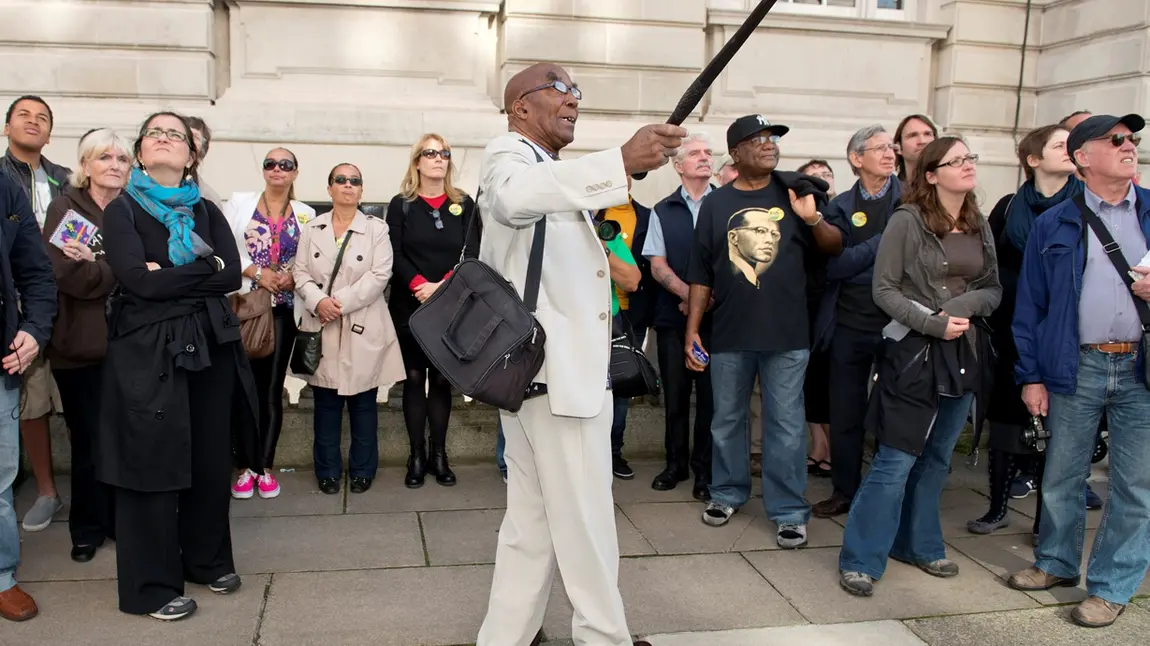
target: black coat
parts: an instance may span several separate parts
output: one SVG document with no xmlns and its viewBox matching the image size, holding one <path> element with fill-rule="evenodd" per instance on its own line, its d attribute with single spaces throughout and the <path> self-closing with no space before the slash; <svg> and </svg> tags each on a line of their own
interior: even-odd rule
<svg viewBox="0 0 1150 646">
<path fill-rule="evenodd" d="M 225 297 L 241 286 L 239 255 L 228 224 L 216 206 L 204 200 L 195 205 L 195 231 L 226 264 L 220 271 L 211 257 L 174 268 L 167 256 L 167 229 L 127 195 L 120 196 L 105 208 L 103 238 L 106 258 L 120 286 L 109 302 L 108 347 L 105 359 L 100 427 L 94 439 L 94 463 L 99 481 L 135 491 L 173 491 L 191 487 L 191 439 L 194 432 L 189 414 L 193 406 L 228 406 L 251 414 L 239 416 L 239 428 L 233 428 L 234 440 L 254 444 L 258 412 L 254 380 L 240 337 L 239 321 Z M 193 401 L 188 386 L 188 372 L 207 370 L 236 370 L 239 386 L 228 401 Z M 159 263 L 161 270 L 148 271 L 146 262 Z"/>
<path fill-rule="evenodd" d="M 0 320 L 0 342 L 4 356 L 18 332 L 25 331 L 38 343 L 41 353 L 45 352 L 52 330 L 54 317 L 57 311 L 57 292 L 55 279 L 30 202 L 10 178 L 0 173 Z M 5 385 L 9 388 L 19 388 L 20 375 L 5 375 Z"/>
</svg>

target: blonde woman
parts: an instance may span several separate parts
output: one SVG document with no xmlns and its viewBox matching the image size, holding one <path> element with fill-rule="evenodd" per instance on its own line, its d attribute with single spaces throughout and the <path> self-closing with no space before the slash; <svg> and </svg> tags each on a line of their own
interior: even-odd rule
<svg viewBox="0 0 1150 646">
<path fill-rule="evenodd" d="M 314 391 L 314 466 L 319 488 L 325 494 L 338 494 L 342 475 L 341 434 L 343 408 L 346 403 L 350 419 L 351 441 L 348 460 L 349 488 L 355 494 L 369 490 L 378 469 L 378 410 L 376 402 L 378 387 L 403 380 L 404 368 L 392 321 L 386 310 L 384 290 L 391 276 L 393 256 L 386 222 L 366 215 L 357 208 L 363 193 L 362 173 L 356 166 L 344 163 L 333 168 L 328 177 L 328 190 L 334 209 L 304 225 L 293 273 L 296 285 L 296 312 L 301 318 L 301 331 L 321 331 L 321 357 L 315 373 L 304 378 Z"/>
<path fill-rule="evenodd" d="M 403 411 L 409 436 L 410 450 L 405 485 L 410 488 L 422 487 L 426 472 L 433 474 L 440 485 L 451 486 L 457 482 L 449 466 L 445 446 L 452 401 L 451 383 L 431 365 L 411 333 L 409 322 L 411 314 L 438 289 L 458 262 L 466 240 L 468 257 L 477 257 L 479 246 L 478 228 L 467 240 L 467 233 L 478 213 L 473 200 L 453 185 L 454 166 L 450 146 L 439 134 L 426 134 L 413 146 L 400 193 L 391 200 L 387 214 L 391 243 L 395 256 L 395 270 L 391 282 L 389 308 L 396 327 L 407 373 L 403 389 Z M 430 427 L 430 452 L 425 447 L 425 430 Z"/>
<path fill-rule="evenodd" d="M 228 202 L 224 212 L 231 226 L 240 257 L 244 279 L 239 294 L 259 289 L 270 291 L 273 305 L 275 346 L 271 356 L 251 360 L 261 413 L 254 448 L 238 441 L 236 448 L 238 474 L 231 490 L 235 499 L 251 499 L 257 490 L 261 498 L 273 498 L 279 495 L 281 487 L 271 471 L 283 421 L 283 389 L 296 331 L 293 309 L 295 296 L 291 267 L 299 247 L 301 228 L 316 215 L 312 208 L 295 199 L 294 183 L 300 172 L 295 154 L 284 148 L 274 148 L 266 154 L 262 166 L 265 188 L 261 193 L 235 193 Z"/>
</svg>

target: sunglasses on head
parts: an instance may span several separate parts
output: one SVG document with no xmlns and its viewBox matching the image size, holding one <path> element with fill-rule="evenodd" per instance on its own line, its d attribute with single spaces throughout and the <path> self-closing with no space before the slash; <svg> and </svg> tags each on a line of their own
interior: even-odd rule
<svg viewBox="0 0 1150 646">
<path fill-rule="evenodd" d="M 450 160 L 452 156 L 451 151 L 445 149 L 441 150 L 429 149 L 425 149 L 419 154 L 426 159 L 433 159 L 438 156 L 445 160 Z"/>
<path fill-rule="evenodd" d="M 1137 146 L 1140 144 L 1142 138 L 1138 135 L 1133 133 L 1121 134 L 1114 134 L 1098 138 L 1098 140 L 1107 140 L 1115 147 L 1121 147 L 1128 139 L 1132 145 Z"/>
<path fill-rule="evenodd" d="M 278 166 L 281 171 L 288 172 L 296 171 L 296 164 L 293 160 L 285 158 L 279 160 L 268 158 L 263 161 L 262 167 L 264 171 L 271 171 Z"/>
<path fill-rule="evenodd" d="M 358 187 L 362 185 L 362 178 L 357 176 L 346 176 L 341 174 L 334 177 L 332 180 L 332 185 L 339 184 L 337 185 L 349 184 L 354 187 Z"/>
</svg>

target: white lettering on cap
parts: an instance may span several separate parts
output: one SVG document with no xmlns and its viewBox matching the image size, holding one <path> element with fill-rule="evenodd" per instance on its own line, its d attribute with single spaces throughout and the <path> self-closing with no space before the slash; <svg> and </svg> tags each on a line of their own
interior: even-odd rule
<svg viewBox="0 0 1150 646">
<path fill-rule="evenodd" d="M 757 115 L 757 119 L 758 121 L 762 126 L 766 127 L 770 126 L 770 123 L 761 115 Z"/>
</svg>

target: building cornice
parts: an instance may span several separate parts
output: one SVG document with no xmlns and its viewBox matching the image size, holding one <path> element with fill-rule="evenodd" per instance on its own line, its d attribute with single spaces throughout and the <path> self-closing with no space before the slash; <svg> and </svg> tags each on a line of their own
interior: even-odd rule
<svg viewBox="0 0 1150 646">
<path fill-rule="evenodd" d="M 759 29 L 765 28 L 783 30 L 827 32 L 857 35 L 863 34 L 891 38 L 902 38 L 932 41 L 945 39 L 951 29 L 951 25 L 868 18 L 782 13 L 768 15 Z M 708 25 L 715 25 L 737 27 L 744 23 L 750 12 L 744 11 L 720 10 L 708 10 Z"/>
<path fill-rule="evenodd" d="M 231 6 L 258 5 L 285 5 L 289 6 L 306 5 L 326 5 L 333 6 L 425 10 L 458 11 L 485 13 L 499 13 L 501 4 L 501 0 L 225 0 Z"/>
</svg>

